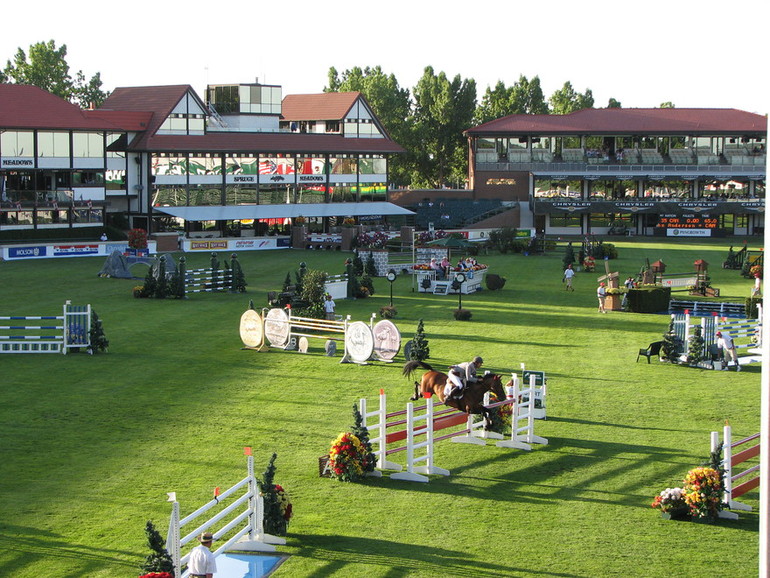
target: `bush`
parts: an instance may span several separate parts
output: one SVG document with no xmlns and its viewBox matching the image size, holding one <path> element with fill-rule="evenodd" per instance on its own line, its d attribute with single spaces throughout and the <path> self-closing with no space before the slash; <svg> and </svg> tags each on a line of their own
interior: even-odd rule
<svg viewBox="0 0 770 578">
<path fill-rule="evenodd" d="M 493 291 L 498 290 L 503 288 L 506 282 L 506 278 L 500 276 L 496 274 L 488 274 L 485 279 L 485 282 L 488 290 Z"/>
<path fill-rule="evenodd" d="M 398 312 L 395 307 L 389 306 L 383 306 L 379 311 L 380 317 L 384 319 L 391 319 L 396 317 Z"/>
<path fill-rule="evenodd" d="M 758 310 L 757 306 L 762 303 L 762 297 L 748 297 L 745 302 L 746 318 L 749 319 L 758 319 Z"/>
<path fill-rule="evenodd" d="M 636 313 L 656 313 L 668 310 L 671 296 L 671 289 L 667 287 L 648 287 L 630 289 L 627 294 L 629 311 Z"/>
<path fill-rule="evenodd" d="M 470 320 L 472 316 L 471 311 L 466 309 L 456 309 L 454 312 L 454 317 L 456 320 L 463 321 Z"/>
</svg>

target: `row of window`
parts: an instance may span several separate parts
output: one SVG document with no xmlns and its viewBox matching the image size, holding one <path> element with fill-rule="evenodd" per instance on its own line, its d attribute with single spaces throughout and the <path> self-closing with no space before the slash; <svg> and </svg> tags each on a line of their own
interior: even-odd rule
<svg viewBox="0 0 770 578">
<path fill-rule="evenodd" d="M 559 181 L 539 178 L 535 180 L 534 196 L 538 198 L 591 199 L 671 199 L 694 198 L 719 200 L 724 199 L 765 198 L 765 182 L 746 179 L 712 180 L 686 180 L 676 179 L 650 180 L 586 180 L 575 179 Z"/>
<path fill-rule="evenodd" d="M 294 187 L 283 185 L 262 185 L 258 187 L 251 186 L 231 185 L 225 187 L 185 186 L 162 185 L 154 187 L 152 200 L 153 206 L 193 206 L 206 205 L 210 206 L 229 205 L 300 204 L 334 202 L 348 202 L 360 200 L 385 200 L 387 188 L 384 183 L 373 183 L 361 186 L 351 185 L 343 185 L 330 187 L 322 186 L 304 186 Z"/>
<path fill-rule="evenodd" d="M 637 219 L 642 219 L 641 225 L 646 228 L 658 226 L 661 216 L 652 214 L 636 215 L 628 213 L 609 213 L 605 214 L 588 214 L 588 224 L 590 229 L 615 226 L 625 226 L 630 229 L 634 227 Z M 583 223 L 583 215 L 577 214 L 564 214 L 554 213 L 549 215 L 549 225 L 552 227 L 581 229 Z M 712 216 L 717 220 L 717 227 L 726 229 L 743 228 L 748 227 L 748 215 L 742 214 L 724 214 Z"/>
<path fill-rule="evenodd" d="M 5 130 L 0 132 L 0 156 L 5 157 L 28 158 L 52 158 L 104 158 L 107 147 L 121 137 L 120 133 L 58 131 L 41 131 Z M 109 157 L 125 157 L 124 153 L 108 152 Z"/>
<path fill-rule="evenodd" d="M 315 155 L 294 157 L 290 156 L 228 156 L 224 157 L 208 155 L 172 155 L 165 154 L 153 156 L 152 169 L 154 175 L 219 175 L 223 174 L 232 175 L 321 175 L 336 174 L 345 175 L 368 174 L 387 174 L 387 162 L 385 157 L 372 155 L 357 157 L 350 155 L 325 156 Z"/>
</svg>

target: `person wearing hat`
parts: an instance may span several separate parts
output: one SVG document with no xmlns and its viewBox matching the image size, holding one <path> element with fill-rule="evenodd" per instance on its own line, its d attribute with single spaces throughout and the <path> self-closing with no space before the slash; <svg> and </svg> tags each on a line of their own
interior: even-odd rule
<svg viewBox="0 0 770 578">
<path fill-rule="evenodd" d="M 451 366 L 447 374 L 448 378 L 445 386 L 444 393 L 445 400 L 462 397 L 464 387 L 469 383 L 478 382 L 477 371 L 483 364 L 483 359 L 477 355 L 472 361 L 466 362 Z"/>
<path fill-rule="evenodd" d="M 215 557 L 210 548 L 214 539 L 213 535 L 209 532 L 203 532 L 198 538 L 200 544 L 191 551 L 187 569 L 188 569 L 190 578 L 213 578 L 214 573 L 217 571 Z"/>
<path fill-rule="evenodd" d="M 326 320 L 336 320 L 335 313 L 335 309 L 336 305 L 332 298 L 331 294 L 326 293 L 326 298 L 324 302 L 324 308 L 325 312 Z"/>
<path fill-rule="evenodd" d="M 605 283 L 601 281 L 597 289 L 598 307 L 598 311 L 601 313 L 606 313 L 605 305 L 606 293 Z"/>
<path fill-rule="evenodd" d="M 736 371 L 741 371 L 741 367 L 738 361 L 736 349 L 733 339 L 729 334 L 717 331 L 715 335 L 717 338 L 717 345 L 722 351 L 725 358 L 725 365 L 722 369 L 727 371 L 730 360 L 734 362 L 736 367 Z"/>
</svg>

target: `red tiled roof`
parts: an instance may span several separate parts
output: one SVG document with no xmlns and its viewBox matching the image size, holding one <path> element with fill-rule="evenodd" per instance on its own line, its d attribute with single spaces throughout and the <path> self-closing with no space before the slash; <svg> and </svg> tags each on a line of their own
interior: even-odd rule
<svg viewBox="0 0 770 578">
<path fill-rule="evenodd" d="M 344 119 L 354 104 L 361 96 L 361 92 L 328 92 L 330 93 L 295 95 L 287 95 L 282 102 L 282 118 L 287 121 L 338 120 Z"/>
<path fill-rule="evenodd" d="M 639 134 L 662 135 L 680 134 L 687 135 L 716 135 L 720 134 L 737 135 L 753 133 L 767 133 L 767 120 L 765 116 L 733 109 L 709 109 L 663 108 L 639 109 L 608 108 L 604 109 L 585 109 L 565 115 L 536 115 L 516 114 L 497 119 L 467 130 L 466 135 L 479 136 L 498 134 L 561 134 Z"/>
<path fill-rule="evenodd" d="M 130 132 L 140 132 L 147 131 L 154 113 L 148 112 L 140 112 L 101 110 L 97 110 L 88 110 L 84 111 L 88 117 L 100 118 L 108 121 L 123 130 Z"/>
<path fill-rule="evenodd" d="M 139 136 L 134 145 L 139 146 L 155 133 L 183 97 L 189 92 L 197 98 L 196 94 L 190 85 L 171 85 L 165 86 L 125 87 L 116 88 L 98 110 L 103 111 L 123 111 L 153 113 L 145 133 Z M 201 107 L 205 109 L 205 105 L 201 103 Z"/>
<path fill-rule="evenodd" d="M 381 138 L 368 138 L 364 139 L 346 138 L 340 135 L 293 133 L 253 133 L 214 132 L 203 135 L 160 135 L 148 138 L 146 142 L 130 144 L 129 150 L 150 150 L 156 152 L 203 152 L 302 153 L 324 153 L 355 152 L 363 154 L 382 154 L 401 153 L 405 150 L 392 140 Z"/>
<path fill-rule="evenodd" d="M 87 114 L 77 106 L 63 99 L 35 86 L 14 84 L 0 84 L 0 127 L 11 129 L 93 130 L 118 130 L 117 126 L 105 119 L 91 116 Z"/>
</svg>

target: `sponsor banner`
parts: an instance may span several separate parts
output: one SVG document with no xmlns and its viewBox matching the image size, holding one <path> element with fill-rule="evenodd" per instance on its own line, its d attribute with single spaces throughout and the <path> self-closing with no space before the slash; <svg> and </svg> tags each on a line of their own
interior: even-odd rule
<svg viewBox="0 0 770 578">
<path fill-rule="evenodd" d="M 90 244 L 86 245 L 53 245 L 53 256 L 71 256 L 94 255 L 99 253 L 99 244 Z"/>
<path fill-rule="evenodd" d="M 712 230 L 710 229 L 698 229 L 676 228 L 666 228 L 667 236 L 672 237 L 710 237 Z"/>
<path fill-rule="evenodd" d="M 9 247 L 7 253 L 7 259 L 20 259 L 44 257 L 47 257 L 47 246 L 26 246 L 24 247 Z"/>
<path fill-rule="evenodd" d="M 224 240 L 210 241 L 199 241 L 195 240 L 189 242 L 189 249 L 193 251 L 200 250 L 228 250 L 228 241 Z"/>
<path fill-rule="evenodd" d="M 184 245 L 184 251 L 245 251 L 284 248 L 290 247 L 290 237 L 259 237 L 257 238 L 243 238 L 211 240 L 185 240 Z"/>
</svg>

